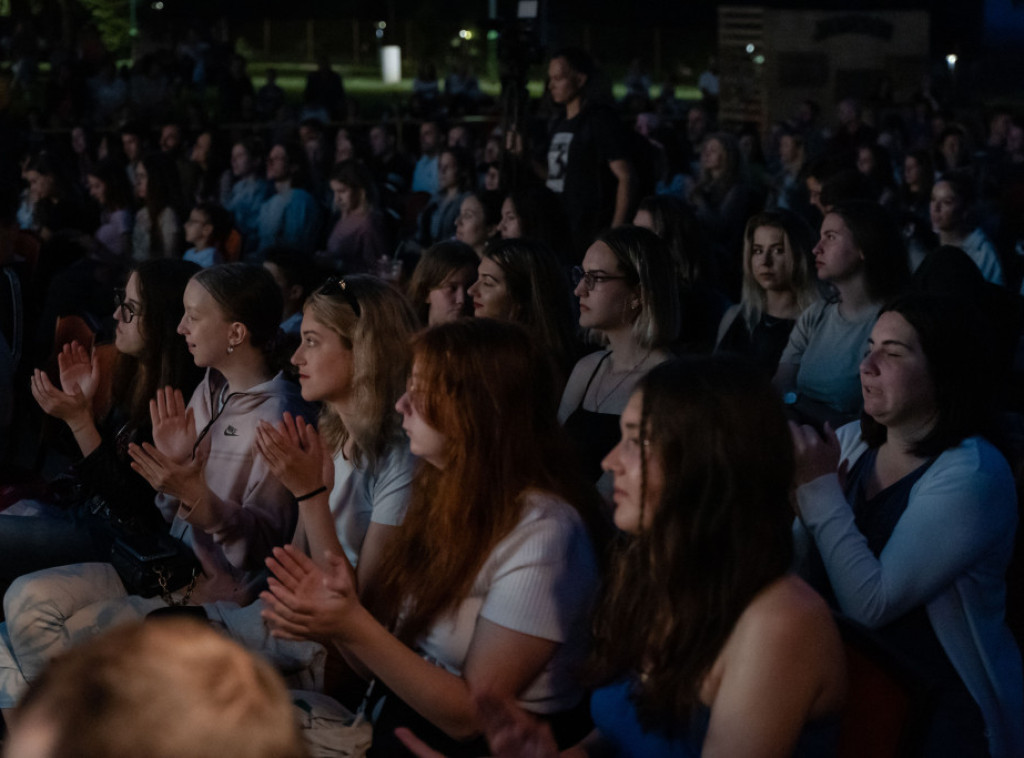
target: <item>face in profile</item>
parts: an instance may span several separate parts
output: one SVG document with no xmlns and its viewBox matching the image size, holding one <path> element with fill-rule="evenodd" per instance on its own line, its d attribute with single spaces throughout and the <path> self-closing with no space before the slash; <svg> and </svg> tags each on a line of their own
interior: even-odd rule
<svg viewBox="0 0 1024 758">
<path fill-rule="evenodd" d="M 506 197 L 502 205 L 501 214 L 501 221 L 498 229 L 500 236 L 504 239 L 510 239 L 522 237 L 519 215 L 511 198 Z"/>
<path fill-rule="evenodd" d="M 851 231 L 847 226 L 842 217 L 834 213 L 826 215 L 821 227 L 821 237 L 813 251 L 818 278 L 824 281 L 835 282 L 844 282 L 863 271 L 863 254 L 856 245 Z"/>
<path fill-rule="evenodd" d="M 511 316 L 513 303 L 508 290 L 505 272 L 493 259 L 484 256 L 479 263 L 477 281 L 469 288 L 468 293 L 473 299 L 474 316 L 484 318 L 492 318 L 500 320 L 508 320 Z"/>
<path fill-rule="evenodd" d="M 300 344 L 291 357 L 291 363 L 296 367 L 303 398 L 310 402 L 324 402 L 338 405 L 343 404 L 350 398 L 352 391 L 352 379 L 354 371 L 352 346 L 334 330 L 329 328 L 313 316 L 311 310 L 307 308 L 302 319 Z"/>
<path fill-rule="evenodd" d="M 446 437 L 429 423 L 421 413 L 422 401 L 422 372 L 419 367 L 415 361 L 405 392 L 396 403 L 396 409 L 403 417 L 402 426 L 409 440 L 411 452 L 437 468 L 443 469 L 446 462 Z"/>
<path fill-rule="evenodd" d="M 237 347 L 230 337 L 231 326 L 219 304 L 204 286 L 192 279 L 186 286 L 183 297 L 184 314 L 176 332 L 183 336 L 196 365 L 200 367 L 215 367 L 225 361 L 225 356 L 229 356 L 228 347 Z"/>
<path fill-rule="evenodd" d="M 629 285 L 612 249 L 603 241 L 596 241 L 586 252 L 581 267 L 584 273 L 589 276 L 592 283 L 591 288 L 586 277 L 579 281 L 573 293 L 579 298 L 580 313 L 579 324 L 584 328 L 606 331 L 628 327 L 639 314 L 640 302 L 636 288 Z"/>
<path fill-rule="evenodd" d="M 565 105 L 578 97 L 585 81 L 585 77 L 572 69 L 568 62 L 565 58 L 554 58 L 549 62 L 548 77 L 548 88 L 552 101 L 558 105 Z"/>
<path fill-rule="evenodd" d="M 865 413 L 887 427 L 913 428 L 919 430 L 927 429 L 934 421 L 936 410 L 935 389 L 928 362 L 916 330 L 899 312 L 887 311 L 880 316 L 873 329 L 868 342 L 868 350 L 860 365 L 860 374 Z"/>
<path fill-rule="evenodd" d="M 141 331 L 142 317 L 142 305 L 138 274 L 133 272 L 126 283 L 123 298 L 114 310 L 114 319 L 116 324 L 115 337 L 115 345 L 118 351 L 128 355 L 137 356 L 142 353 L 144 346 L 144 339 Z"/>
<path fill-rule="evenodd" d="M 463 200 L 456 222 L 456 239 L 481 252 L 488 239 L 495 233 L 495 227 L 488 226 L 484 206 L 477 197 L 470 195 Z"/>
<path fill-rule="evenodd" d="M 940 181 L 933 186 L 930 205 L 930 216 L 933 228 L 937 231 L 955 231 L 963 220 L 963 205 L 950 182 Z"/>
<path fill-rule="evenodd" d="M 664 488 L 664 474 L 661 463 L 648 441 L 646 432 L 642 427 L 643 393 L 637 390 L 631 397 L 620 418 L 621 439 L 602 462 L 602 468 L 614 475 L 613 501 L 615 506 L 613 517 L 616 527 L 628 533 L 637 534 L 650 527 Z M 642 482 L 646 458 L 646 489 Z"/>
</svg>

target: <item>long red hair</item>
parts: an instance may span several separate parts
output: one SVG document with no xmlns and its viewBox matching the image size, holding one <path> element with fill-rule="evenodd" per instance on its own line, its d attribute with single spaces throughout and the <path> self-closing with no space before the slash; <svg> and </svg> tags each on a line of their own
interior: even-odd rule
<svg viewBox="0 0 1024 758">
<path fill-rule="evenodd" d="M 592 528 L 596 525 L 596 493 L 577 476 L 555 416 L 556 400 L 548 362 L 539 356 L 523 328 L 481 318 L 439 325 L 421 333 L 412 341 L 416 385 L 412 401 L 427 422 L 446 437 L 445 466 L 439 469 L 422 461 L 415 477 L 410 505 L 399 534 L 385 548 L 377 586 L 369 600 L 377 615 L 409 645 L 437 618 L 457 606 L 470 593 L 476 575 L 495 545 L 513 530 L 521 518 L 523 492 L 532 488 L 553 493 L 573 504 Z"/>
</svg>

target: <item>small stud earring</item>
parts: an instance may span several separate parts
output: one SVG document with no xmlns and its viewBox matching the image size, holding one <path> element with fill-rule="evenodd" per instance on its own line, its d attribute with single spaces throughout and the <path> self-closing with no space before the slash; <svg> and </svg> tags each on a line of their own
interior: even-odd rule
<svg viewBox="0 0 1024 758">
<path fill-rule="evenodd" d="M 229 344 L 227 350 L 227 354 L 232 354 L 234 350 L 234 346 L 235 345 Z"/>
</svg>

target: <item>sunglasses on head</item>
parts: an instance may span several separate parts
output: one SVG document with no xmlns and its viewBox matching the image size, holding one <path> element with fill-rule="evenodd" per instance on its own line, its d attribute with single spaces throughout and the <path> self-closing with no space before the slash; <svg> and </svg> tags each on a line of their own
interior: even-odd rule
<svg viewBox="0 0 1024 758">
<path fill-rule="evenodd" d="M 352 309 L 358 319 L 362 313 L 357 299 L 349 284 L 342 278 L 329 277 L 319 289 L 317 293 L 327 296 L 341 296 Z"/>
</svg>

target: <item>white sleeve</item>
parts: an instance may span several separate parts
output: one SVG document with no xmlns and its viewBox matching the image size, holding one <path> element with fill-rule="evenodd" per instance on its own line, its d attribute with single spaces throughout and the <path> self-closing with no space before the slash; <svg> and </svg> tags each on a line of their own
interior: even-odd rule
<svg viewBox="0 0 1024 758">
<path fill-rule="evenodd" d="M 977 440 L 967 440 L 964 444 L 941 455 L 911 491 L 909 503 L 881 554 L 876 559 L 854 521 L 854 515 L 835 475 L 823 476 L 797 489 L 797 496 L 804 524 L 814 537 L 842 611 L 855 620 L 870 627 L 879 627 L 928 601 L 986 556 L 994 544 L 1016 527 L 1016 500 L 1009 468 L 998 452 Z"/>
<path fill-rule="evenodd" d="M 497 566 L 479 616 L 508 629 L 557 642 L 566 642 L 574 625 L 582 615 L 588 613 L 598 585 L 596 562 L 588 532 L 574 511 L 570 514 L 539 518 L 523 524 L 496 548 L 508 555 Z"/>
</svg>

